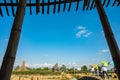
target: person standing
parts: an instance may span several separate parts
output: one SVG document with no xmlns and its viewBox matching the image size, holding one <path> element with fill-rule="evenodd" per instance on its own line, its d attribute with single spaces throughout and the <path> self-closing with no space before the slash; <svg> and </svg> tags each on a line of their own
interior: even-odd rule
<svg viewBox="0 0 120 80">
<path fill-rule="evenodd" d="M 99 76 L 99 72 L 98 65 L 96 63 L 94 66 L 95 74 L 95 76 Z"/>
<path fill-rule="evenodd" d="M 93 75 L 94 77 L 95 71 L 95 70 L 93 66 L 91 66 L 92 77 Z"/>
<path fill-rule="evenodd" d="M 109 80 L 109 76 L 107 71 L 107 67 L 106 66 L 102 66 L 101 70 L 102 74 L 102 79 L 105 80 L 105 73 L 108 79 Z"/>
</svg>

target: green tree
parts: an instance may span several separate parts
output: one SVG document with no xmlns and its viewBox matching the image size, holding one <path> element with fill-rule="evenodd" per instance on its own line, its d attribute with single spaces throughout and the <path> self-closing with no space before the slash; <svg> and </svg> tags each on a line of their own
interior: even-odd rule
<svg viewBox="0 0 120 80">
<path fill-rule="evenodd" d="M 87 66 L 85 65 L 81 67 L 81 71 L 87 71 Z"/>
<path fill-rule="evenodd" d="M 28 67 L 25 68 L 28 70 L 32 70 L 32 68 Z"/>
<path fill-rule="evenodd" d="M 47 67 L 44 67 L 43 69 L 44 71 L 48 71 L 51 70 Z"/>
<path fill-rule="evenodd" d="M 60 69 L 62 71 L 66 71 L 67 67 L 66 69 L 66 65 L 63 64 Z"/>
<path fill-rule="evenodd" d="M 74 72 L 74 67 L 67 69 L 71 72 Z"/>
<path fill-rule="evenodd" d="M 15 67 L 14 70 L 16 71 L 20 69 L 20 66 L 19 65 Z"/>
<path fill-rule="evenodd" d="M 35 69 L 41 71 L 43 69 L 40 67 Z"/>
</svg>

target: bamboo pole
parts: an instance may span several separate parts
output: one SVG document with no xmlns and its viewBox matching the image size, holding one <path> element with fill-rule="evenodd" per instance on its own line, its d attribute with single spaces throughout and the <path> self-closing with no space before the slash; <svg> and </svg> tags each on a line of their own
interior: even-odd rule
<svg viewBox="0 0 120 80">
<path fill-rule="evenodd" d="M 20 0 L 17 10 L 16 14 L 12 28 L 8 44 L 5 55 L 4 56 L 2 66 L 0 72 L 0 80 L 10 80 L 11 75 L 15 59 L 18 45 L 20 37 L 21 29 L 22 29 L 22 25 L 24 17 L 25 11 L 27 0 Z"/>
<path fill-rule="evenodd" d="M 113 34 L 111 27 L 105 12 L 103 7 L 101 3 L 101 0 L 94 0 L 97 8 L 98 13 L 100 17 L 101 22 L 104 32 L 108 45 L 111 53 L 112 57 L 116 70 L 118 77 L 119 80 L 120 80 L 120 52 L 116 41 Z"/>
</svg>

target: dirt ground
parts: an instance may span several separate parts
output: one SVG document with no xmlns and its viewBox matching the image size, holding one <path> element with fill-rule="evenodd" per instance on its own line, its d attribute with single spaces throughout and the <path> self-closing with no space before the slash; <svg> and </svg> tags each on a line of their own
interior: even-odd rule
<svg viewBox="0 0 120 80">
<path fill-rule="evenodd" d="M 51 76 L 47 75 L 49 76 L 36 75 L 12 75 L 11 78 L 11 80 L 70 80 L 72 78 L 70 76 L 66 76 L 60 75 L 56 76 L 56 75 Z"/>
<path fill-rule="evenodd" d="M 51 75 L 53 76 L 49 75 L 45 76 L 41 75 L 13 75 L 11 76 L 11 80 L 72 80 L 72 77 L 73 79 L 73 75 L 62 73 L 64 74 L 58 75 Z M 87 77 L 87 80 L 98 80 L 102 80 L 101 77 L 97 76 L 92 76 L 89 74 L 90 75 L 86 74 L 88 75 L 82 74 L 78 74 L 74 75 L 74 76 L 79 77 L 79 80 L 86 80 Z M 114 74 L 109 74 L 110 78 L 110 80 L 118 80 L 117 76 Z M 109 80 L 107 78 L 107 76 L 105 80 Z M 91 76 L 91 79 L 90 78 Z M 88 79 L 88 78 L 89 78 L 90 79 Z M 94 78 L 96 79 L 93 79 Z"/>
</svg>

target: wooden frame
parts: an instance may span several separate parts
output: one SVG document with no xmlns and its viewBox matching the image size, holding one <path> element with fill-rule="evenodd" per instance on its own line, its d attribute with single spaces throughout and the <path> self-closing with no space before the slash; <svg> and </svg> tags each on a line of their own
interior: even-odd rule
<svg viewBox="0 0 120 80">
<path fill-rule="evenodd" d="M 45 1 L 43 0 L 42 1 L 41 3 L 40 0 L 36 0 L 36 3 L 34 3 L 30 0 L 29 1 L 29 3 L 27 3 L 26 7 L 29 7 L 30 9 L 30 15 L 32 15 L 32 7 L 35 6 L 36 6 L 36 14 L 40 13 L 40 8 L 42 8 L 41 11 L 42 9 L 42 14 L 46 14 L 45 13 L 49 14 L 50 12 L 50 6 L 53 6 L 53 13 L 56 13 L 56 10 L 57 9 L 57 12 L 59 13 L 61 9 L 62 8 L 63 8 L 63 13 L 66 9 L 66 4 L 69 4 L 67 11 L 69 12 L 71 9 L 72 3 L 76 3 L 76 9 L 74 10 L 78 11 L 79 7 L 79 2 L 83 2 L 83 10 L 82 8 L 83 12 L 85 10 L 90 10 L 95 9 L 96 6 L 94 0 L 55 0 L 51 2 L 52 1 L 48 0 L 47 2 L 43 2 Z M 9 0 L 11 1 L 9 3 L 4 0 L 4 3 L 0 3 L 1 8 L 2 7 L 5 7 L 6 8 L 6 12 L 7 16 L 10 16 L 8 9 L 8 7 L 11 7 L 12 11 L 12 15 L 15 16 L 15 12 L 14 7 L 17 6 L 18 6 L 18 4 L 19 0 L 16 0 L 16 2 L 13 2 L 13 0 Z M 111 0 L 113 1 L 109 0 L 104 0 L 102 3 L 103 6 L 107 7 L 111 4 L 109 3 L 112 2 L 112 7 L 116 5 L 117 6 L 119 6 L 120 4 L 120 0 Z M 0 16 L 4 17 L 3 16 L 2 10 L 0 7 L 1 12 L 0 10 Z M 45 11 L 44 8 L 46 5 L 47 7 L 47 12 L 43 12 Z M 61 4 L 63 4 L 63 5 L 61 8 Z M 58 6 L 58 8 L 57 8 L 56 7 L 57 4 Z"/>
</svg>

